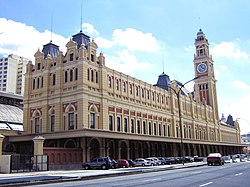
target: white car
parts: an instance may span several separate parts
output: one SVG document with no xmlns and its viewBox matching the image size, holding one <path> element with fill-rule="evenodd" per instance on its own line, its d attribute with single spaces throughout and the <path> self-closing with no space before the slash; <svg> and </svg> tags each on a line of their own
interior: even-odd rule
<svg viewBox="0 0 250 187">
<path fill-rule="evenodd" d="M 142 158 L 138 158 L 134 160 L 135 164 L 135 166 L 150 166 L 151 165 L 150 162 Z"/>
</svg>

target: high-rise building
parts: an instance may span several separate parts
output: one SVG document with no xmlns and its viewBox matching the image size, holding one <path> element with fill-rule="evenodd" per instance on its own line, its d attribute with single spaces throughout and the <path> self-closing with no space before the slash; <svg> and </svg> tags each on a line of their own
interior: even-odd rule
<svg viewBox="0 0 250 187">
<path fill-rule="evenodd" d="M 29 60 L 26 58 L 22 57 L 12 54 L 11 54 L 7 56 L 9 57 L 4 58 L 0 58 L 0 91 L 8 92 L 10 93 L 22 95 L 24 94 L 24 75 L 26 71 L 26 64 L 27 64 Z"/>
</svg>

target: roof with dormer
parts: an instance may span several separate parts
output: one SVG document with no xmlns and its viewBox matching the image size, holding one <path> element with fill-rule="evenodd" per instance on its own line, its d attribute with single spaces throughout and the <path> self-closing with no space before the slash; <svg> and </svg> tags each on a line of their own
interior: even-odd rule
<svg viewBox="0 0 250 187">
<path fill-rule="evenodd" d="M 157 84 L 153 85 L 156 86 L 157 86 L 163 89 L 168 90 L 168 86 L 170 82 L 169 76 L 167 75 L 163 72 L 162 74 L 158 76 L 158 79 Z"/>
<path fill-rule="evenodd" d="M 79 50 L 80 46 L 81 48 L 81 45 L 87 46 L 90 42 L 90 37 L 85 34 L 81 31 L 80 32 L 72 36 L 72 40 L 76 42 Z"/>
<path fill-rule="evenodd" d="M 59 53 L 59 46 L 56 45 L 52 43 L 52 42 L 51 40 L 48 44 L 44 45 L 43 44 L 43 48 L 42 52 L 44 53 L 44 58 L 45 58 L 49 55 L 53 58 L 57 56 Z"/>
</svg>

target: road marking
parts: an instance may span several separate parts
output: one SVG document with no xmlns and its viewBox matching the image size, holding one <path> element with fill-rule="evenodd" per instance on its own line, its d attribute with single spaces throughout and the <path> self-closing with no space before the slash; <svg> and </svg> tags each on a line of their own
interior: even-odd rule
<svg viewBox="0 0 250 187">
<path fill-rule="evenodd" d="M 237 176 L 244 174 L 242 173 L 239 173 L 237 174 L 234 175 Z"/>
<path fill-rule="evenodd" d="M 214 182 L 210 182 L 200 185 L 200 187 L 206 186 L 213 183 Z"/>
<path fill-rule="evenodd" d="M 145 182 L 150 182 L 158 180 L 159 179 L 152 179 L 148 180 L 145 180 Z"/>
</svg>

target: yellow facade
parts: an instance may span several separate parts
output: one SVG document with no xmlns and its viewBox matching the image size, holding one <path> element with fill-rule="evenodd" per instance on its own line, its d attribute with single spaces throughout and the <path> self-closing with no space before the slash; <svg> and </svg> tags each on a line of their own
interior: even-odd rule
<svg viewBox="0 0 250 187">
<path fill-rule="evenodd" d="M 34 65 L 30 62 L 27 66 L 27 72 L 25 76 L 24 115 L 24 135 L 14 141 L 28 140 L 37 135 L 43 136 L 48 143 L 44 146 L 49 146 L 53 143 L 53 147 L 60 147 L 60 139 L 73 139 L 76 147 L 83 147 L 83 160 L 87 160 L 95 156 L 111 155 L 115 157 L 160 156 L 179 156 L 180 130 L 178 100 L 172 89 L 166 90 L 137 79 L 121 72 L 116 71 L 105 66 L 105 56 L 101 53 L 97 55 L 97 45 L 94 40 L 80 44 L 76 37 L 89 38 L 81 32 L 73 36 L 66 45 L 67 51 L 65 55 L 59 51 L 51 55 L 48 51 L 44 53 L 38 50 L 35 54 L 35 61 Z M 212 151 L 232 152 L 239 151 L 240 145 L 240 131 L 237 125 L 233 126 L 222 124 L 219 119 L 216 89 L 216 82 L 213 72 L 213 62 L 211 56 L 205 53 L 199 56 L 201 51 L 198 50 L 194 60 L 195 75 L 200 77 L 195 80 L 195 89 L 194 94 L 180 95 L 180 105 L 182 121 L 183 140 L 185 148 L 185 155 L 206 154 Z M 205 45 L 205 52 L 209 52 L 208 41 L 204 39 L 195 43 L 196 47 Z M 200 63 L 206 63 L 207 67 L 206 72 L 202 72 L 197 69 Z M 201 92 L 202 85 L 207 85 L 207 91 Z M 143 147 L 144 143 L 148 145 L 141 150 L 137 150 L 139 146 Z M 171 87 L 175 88 L 177 82 L 172 82 Z M 98 152 L 94 150 L 93 145 L 97 145 Z M 112 154 L 109 149 L 113 149 Z M 97 142 L 92 145 L 93 141 Z"/>
</svg>

